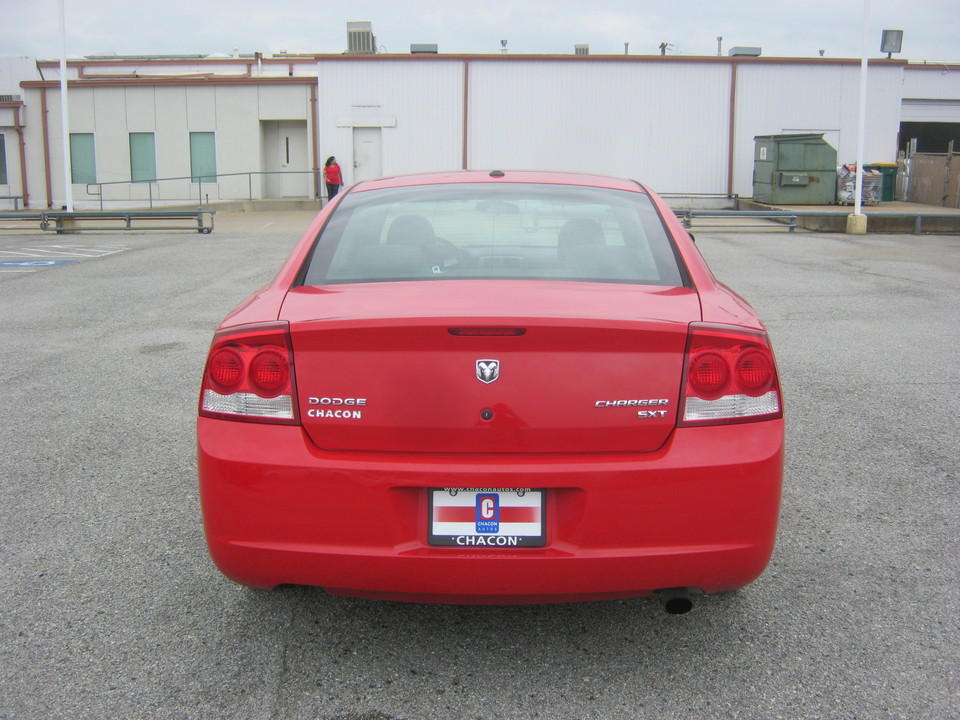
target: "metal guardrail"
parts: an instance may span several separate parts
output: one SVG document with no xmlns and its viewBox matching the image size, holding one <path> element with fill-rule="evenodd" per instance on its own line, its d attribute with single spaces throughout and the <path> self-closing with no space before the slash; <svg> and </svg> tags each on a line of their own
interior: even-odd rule
<svg viewBox="0 0 960 720">
<path fill-rule="evenodd" d="M 846 214 L 840 213 L 827 213 L 822 211 L 784 210 L 697 210 L 675 209 L 674 212 L 686 228 L 691 229 L 693 218 L 722 218 L 731 219 L 766 218 L 783 222 L 791 233 L 800 223 L 800 218 L 833 218 L 844 221 Z M 868 212 L 863 213 L 868 217 L 868 228 L 871 221 L 878 222 L 886 220 L 913 220 L 913 234 L 923 234 L 923 225 L 925 221 L 951 220 L 960 226 L 960 213 L 928 212 Z M 746 225 L 738 226 L 727 223 L 722 225 L 699 227 L 751 227 Z"/>
<path fill-rule="evenodd" d="M 912 219 L 914 222 L 914 234 L 923 234 L 923 222 L 926 220 L 952 220 L 960 225 L 960 214 L 956 213 L 925 213 L 913 212 L 891 213 L 886 212 L 880 213 L 866 213 L 868 218 L 881 219 Z"/>
<path fill-rule="evenodd" d="M 24 221 L 39 221 L 41 230 L 61 233 L 71 233 L 83 231 L 102 231 L 190 230 L 205 234 L 212 232 L 214 226 L 213 219 L 215 211 L 199 208 L 195 210 L 130 210 L 91 212 L 52 211 L 0 213 L 0 219 Z M 124 223 L 121 225 L 88 225 L 87 222 L 102 222 L 114 221 Z M 167 224 L 177 220 L 190 221 L 189 225 L 179 224 Z M 133 223 L 138 220 L 152 221 L 145 224 L 138 224 L 135 228 Z M 209 223 L 204 222 L 205 216 L 209 216 Z"/>
<path fill-rule="evenodd" d="M 690 229 L 694 218 L 752 219 L 773 219 L 787 226 L 789 232 L 793 232 L 797 226 L 799 213 L 788 211 L 753 211 L 731 210 L 699 210 L 675 209 L 674 213 L 681 221 L 685 228 Z M 707 226 L 710 227 L 754 227 L 750 225 L 733 225 L 726 223 L 722 225 Z"/>
</svg>

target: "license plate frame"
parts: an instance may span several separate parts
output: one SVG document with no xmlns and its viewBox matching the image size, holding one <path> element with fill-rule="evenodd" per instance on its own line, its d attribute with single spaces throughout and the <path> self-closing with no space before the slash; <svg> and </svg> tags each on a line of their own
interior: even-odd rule
<svg viewBox="0 0 960 720">
<path fill-rule="evenodd" d="M 428 544 L 432 546 L 467 548 L 509 548 L 542 547 L 546 545 L 546 502 L 547 492 L 543 489 L 521 488 L 448 488 L 428 489 Z"/>
</svg>

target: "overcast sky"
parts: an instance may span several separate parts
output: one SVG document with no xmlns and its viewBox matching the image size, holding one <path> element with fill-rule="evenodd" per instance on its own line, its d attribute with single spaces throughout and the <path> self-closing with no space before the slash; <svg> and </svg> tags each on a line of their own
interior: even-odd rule
<svg viewBox="0 0 960 720">
<path fill-rule="evenodd" d="M 733 46 L 761 46 L 764 56 L 817 56 L 822 49 L 827 57 L 860 57 L 864 0 L 422 0 L 154 0 L 64 0 L 67 29 L 66 48 L 68 57 L 114 52 L 123 55 L 202 54 L 241 52 L 341 53 L 346 49 L 346 22 L 361 20 L 370 21 L 381 52 L 408 53 L 411 43 L 436 43 L 441 53 L 499 53 L 503 39 L 511 53 L 573 53 L 575 43 L 588 43 L 592 54 L 622 54 L 628 42 L 630 54 L 657 54 L 661 43 L 670 43 L 669 54 L 716 55 L 720 35 L 724 55 Z M 960 0 L 870 0 L 868 53 L 878 58 L 882 29 L 904 30 L 901 59 L 960 61 Z M 60 56 L 59 0 L 0 0 L 3 31 L 0 55 L 54 59 Z"/>
</svg>

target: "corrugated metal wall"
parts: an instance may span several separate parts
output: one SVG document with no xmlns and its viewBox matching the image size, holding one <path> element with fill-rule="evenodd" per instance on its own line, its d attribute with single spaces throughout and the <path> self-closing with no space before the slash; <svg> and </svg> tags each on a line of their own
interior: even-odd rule
<svg viewBox="0 0 960 720">
<path fill-rule="evenodd" d="M 723 65 L 679 63 L 594 62 L 574 59 L 563 61 L 506 63 L 491 61 L 470 61 L 469 165 L 479 168 L 521 168 L 587 171 L 635 178 L 665 192 L 723 192 L 726 177 L 727 113 L 729 70 Z"/>
<path fill-rule="evenodd" d="M 856 162 L 860 70 L 858 65 L 758 64 L 741 63 L 738 67 L 737 98 L 737 135 L 734 153 L 734 185 L 737 192 L 746 195 L 751 194 L 754 146 L 753 137 L 787 132 L 824 133 L 826 140 L 837 149 L 839 163 Z M 866 121 L 864 149 L 866 162 L 894 162 L 896 158 L 896 140 L 899 127 L 899 92 L 902 69 L 898 67 L 870 67 L 868 77 L 868 112 Z"/>
<path fill-rule="evenodd" d="M 382 123 L 383 174 L 453 169 L 460 167 L 575 170 L 636 178 L 663 192 L 726 193 L 730 187 L 731 155 L 733 164 L 732 191 L 746 196 L 752 192 L 753 136 L 791 132 L 823 132 L 844 163 L 855 161 L 859 67 L 855 64 L 689 61 L 618 61 L 613 58 L 478 58 L 319 61 L 321 155 L 352 156 L 352 126 L 363 126 L 365 113 L 371 124 Z M 890 162 L 896 159 L 902 65 L 871 66 L 865 148 L 868 162 Z M 731 101 L 736 117 L 731 149 Z"/>
<path fill-rule="evenodd" d="M 321 61 L 318 66 L 319 144 L 321 161 L 331 155 L 337 156 L 348 183 L 352 181 L 353 127 L 382 127 L 383 175 L 461 168 L 463 113 L 463 64 L 457 60 L 441 61 L 430 58 L 425 62 L 414 59 L 403 61 Z"/>
</svg>

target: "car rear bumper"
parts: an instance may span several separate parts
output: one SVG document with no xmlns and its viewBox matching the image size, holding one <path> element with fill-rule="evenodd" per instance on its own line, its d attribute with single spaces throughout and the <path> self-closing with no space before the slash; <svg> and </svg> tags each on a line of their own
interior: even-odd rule
<svg viewBox="0 0 960 720">
<path fill-rule="evenodd" d="M 629 455 L 439 456 L 330 452 L 315 448 L 300 428 L 199 418 L 198 428 L 200 489 L 207 540 L 213 560 L 223 573 L 239 583 L 268 589 L 281 584 L 313 585 L 332 593 L 397 600 L 485 603 L 548 602 L 636 596 L 667 588 L 696 588 L 708 593 L 735 589 L 751 582 L 763 572 L 773 550 L 778 519 L 783 460 L 783 420 L 676 430 L 665 446 L 656 452 Z M 546 488 L 546 546 L 537 548 L 432 547 L 428 543 L 428 489 L 437 487 Z"/>
</svg>

